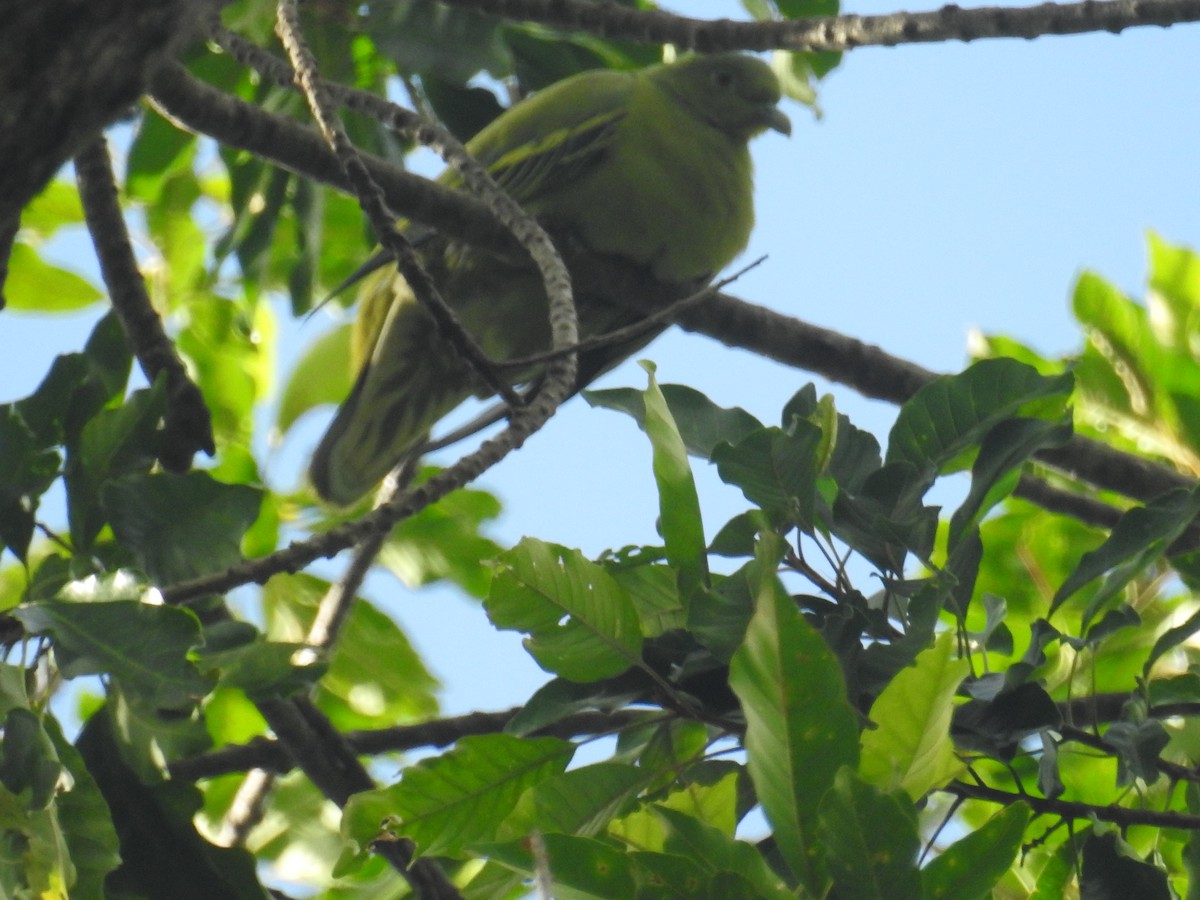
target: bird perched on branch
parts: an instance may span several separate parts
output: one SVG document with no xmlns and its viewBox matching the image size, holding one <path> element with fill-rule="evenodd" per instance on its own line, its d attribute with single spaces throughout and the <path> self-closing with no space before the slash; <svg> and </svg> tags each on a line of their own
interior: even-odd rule
<svg viewBox="0 0 1200 900">
<path fill-rule="evenodd" d="M 694 57 L 633 72 L 590 71 L 559 82 L 506 111 L 469 141 L 465 147 L 518 203 L 542 222 L 555 237 L 593 254 L 636 266 L 662 285 L 698 288 L 732 261 L 748 242 L 753 223 L 750 139 L 769 128 L 789 135 L 791 123 L 777 107 L 781 87 L 771 69 L 761 60 L 736 53 Z M 370 490 L 399 462 L 426 440 L 432 425 L 471 395 L 488 393 L 437 327 L 392 264 L 365 278 L 351 345 L 360 370 L 355 384 L 314 454 L 309 474 L 318 494 L 327 501 L 346 505 Z M 435 236 L 419 244 L 421 258 L 443 297 L 492 360 L 530 357 L 549 348 L 548 304 L 536 273 L 490 254 Z M 582 336 L 598 336 L 637 320 L 630 307 L 602 301 L 605 285 L 580 283 L 574 285 Z M 642 346 L 645 339 L 580 356 L 581 384 Z M 439 180 L 457 187 L 458 177 L 449 171 Z M 515 384 L 532 376 L 527 372 L 510 375 Z"/>
</svg>

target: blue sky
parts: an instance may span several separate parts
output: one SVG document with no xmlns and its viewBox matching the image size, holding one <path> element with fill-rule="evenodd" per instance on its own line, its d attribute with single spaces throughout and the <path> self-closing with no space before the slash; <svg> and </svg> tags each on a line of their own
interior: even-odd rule
<svg viewBox="0 0 1200 900">
<path fill-rule="evenodd" d="M 1081 36 L 863 49 L 850 53 L 820 88 L 821 119 L 792 103 L 793 138 L 769 134 L 756 142 L 758 227 L 744 260 L 767 254 L 769 259 L 730 289 L 746 299 L 843 332 L 939 371 L 962 368 L 970 329 L 1006 334 L 1049 354 L 1070 352 L 1081 340 L 1069 314 L 1070 289 L 1080 270 L 1092 269 L 1138 297 L 1146 275 L 1145 236 L 1152 229 L 1169 241 L 1200 250 L 1200 120 L 1194 99 L 1200 80 L 1200 26 Z M 520 451 L 480 480 L 503 499 L 506 511 L 491 533 L 504 544 L 529 534 L 582 549 L 589 554 L 630 543 L 655 543 L 655 505 L 648 444 L 630 420 L 575 400 Z M 521 654 L 516 636 L 495 634 L 475 604 L 444 590 L 409 591 L 387 577 L 373 578 L 367 592 L 396 612 L 447 687 L 447 711 L 496 708 L 519 702 L 546 676 Z M 689 383 L 724 405 L 739 405 L 773 423 L 784 401 L 813 378 L 697 336 L 672 331 L 641 354 L 657 362 L 660 381 Z M 55 354 L 79 348 L 95 315 L 39 319 L 7 313 L 0 316 L 0 402 L 25 395 L 34 387 Z M 281 487 L 294 484 L 324 423 L 313 415 L 269 458 L 267 473 Z M 697 476 L 709 535 L 746 506 L 740 496 L 698 463 Z M 884 436 L 895 411 L 818 380 L 857 424 Z M 643 370 L 629 362 L 604 378 L 601 386 L 644 386 Z M 687 14 L 740 17 L 738 3 L 686 3 Z M 87 247 L 63 247 L 77 269 L 95 271 Z M 324 326 L 318 321 L 287 333 L 300 347 Z M 895 11 L 873 0 L 846 10 L 866 14 Z M 294 360 L 283 358 L 281 384 Z"/>
</svg>

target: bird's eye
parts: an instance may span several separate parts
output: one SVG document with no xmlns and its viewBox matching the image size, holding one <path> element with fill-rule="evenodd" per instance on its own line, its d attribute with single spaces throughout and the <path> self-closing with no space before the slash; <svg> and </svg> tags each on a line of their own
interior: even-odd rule
<svg viewBox="0 0 1200 900">
<path fill-rule="evenodd" d="M 720 70 L 714 73 L 713 79 L 715 86 L 721 89 L 726 89 L 733 83 L 733 74 L 726 70 Z"/>
</svg>

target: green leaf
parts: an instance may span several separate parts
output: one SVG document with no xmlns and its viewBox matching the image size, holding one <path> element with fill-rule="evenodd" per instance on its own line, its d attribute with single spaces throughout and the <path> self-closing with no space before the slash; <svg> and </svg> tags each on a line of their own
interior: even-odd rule
<svg viewBox="0 0 1200 900">
<path fill-rule="evenodd" d="M 310 689 L 326 670 L 328 664 L 319 658 L 307 644 L 256 640 L 245 645 L 214 651 L 204 648 L 196 654 L 197 666 L 206 673 L 214 672 L 222 685 L 240 688 L 253 700 L 282 697 Z"/>
<path fill-rule="evenodd" d="M 923 388 L 902 406 L 889 436 L 886 462 L 906 461 L 919 468 L 930 463 L 942 472 L 957 470 L 963 467 L 972 450 L 996 424 L 1005 419 L 1018 416 L 1062 420 L 1074 382 L 1070 373 L 1049 377 L 1040 375 L 1035 369 L 1009 359 L 990 359 L 977 362 L 960 374 L 939 377 Z"/>
<path fill-rule="evenodd" d="M 50 717 L 44 717 L 42 724 L 53 743 L 59 759 L 68 771 L 71 780 L 69 788 L 59 793 L 56 799 L 58 818 L 62 825 L 63 835 L 76 876 L 73 893 L 82 898 L 104 896 L 103 884 L 107 874 L 120 865 L 119 842 L 110 811 L 79 750 L 64 738 L 58 722 Z"/>
<path fill-rule="evenodd" d="M 583 684 L 561 678 L 555 678 L 538 688 L 505 725 L 505 732 L 520 736 L 527 736 L 574 713 L 588 710 L 607 709 L 628 704 L 644 696 L 644 686 L 640 684 L 630 686 L 617 679 Z"/>
<path fill-rule="evenodd" d="M 407 585 L 418 586 L 447 578 L 477 598 L 486 596 L 493 573 L 490 562 L 500 554 L 502 547 L 481 533 L 483 524 L 498 517 L 502 508 L 494 495 L 476 489 L 460 489 L 414 515 L 404 519 L 394 527 L 379 555 L 379 562 Z"/>
<path fill-rule="evenodd" d="M 1024 803 L 1016 803 L 1002 810 L 983 826 L 959 840 L 938 854 L 922 872 L 925 900 L 983 900 L 1008 871 L 1021 847 L 1030 810 Z"/>
<path fill-rule="evenodd" d="M 648 638 L 655 637 L 672 630 L 685 628 L 686 615 L 675 576 L 670 567 L 663 565 L 637 565 L 628 567 L 609 566 L 608 571 L 629 596 L 637 612 L 642 634 Z"/>
<path fill-rule="evenodd" d="M 963 534 L 970 529 L 977 528 L 984 516 L 1015 487 L 1020 474 L 1020 467 L 1038 450 L 1044 447 L 1061 445 L 1071 437 L 1072 429 L 1069 420 L 1057 422 L 1038 419 L 1010 419 L 997 424 L 985 436 L 973 465 L 971 487 L 967 496 L 951 518 L 949 542 L 951 548 L 956 547 Z"/>
<path fill-rule="evenodd" d="M 523 739 L 501 734 L 461 738 L 455 749 L 407 768 L 400 783 L 383 789 L 355 794 L 343 809 L 342 834 L 364 848 L 379 834 L 381 822 L 387 821 L 396 833 L 414 841 L 421 855 L 458 855 L 470 844 L 495 839 L 498 829 L 525 790 L 563 771 L 575 750 L 572 744 L 552 738 Z"/>
<path fill-rule="evenodd" d="M 8 264 L 11 274 L 5 285 L 5 297 L 9 311 L 58 313 L 81 310 L 99 301 L 104 295 L 90 281 L 78 274 L 47 262 L 30 246 L 19 241 L 13 245 Z"/>
<path fill-rule="evenodd" d="M 1114 830 L 1102 835 L 1090 834 L 1083 846 L 1080 891 L 1081 900 L 1124 900 L 1135 897 L 1141 900 L 1169 900 L 1172 896 L 1165 871 L 1139 859 Z"/>
<path fill-rule="evenodd" d="M 1130 581 L 1146 572 L 1155 561 L 1161 558 L 1173 541 L 1180 536 L 1200 511 L 1200 489 L 1189 490 L 1177 489 L 1156 498 L 1144 507 L 1136 507 L 1123 514 L 1104 543 L 1095 550 L 1084 554 L 1078 565 L 1055 593 L 1050 610 L 1051 614 L 1070 598 L 1092 582 L 1103 577 L 1103 581 L 1090 601 L 1084 616 L 1084 625 L 1088 623 L 1096 611 L 1121 592 Z"/>
<path fill-rule="evenodd" d="M 498 839 L 527 838 L 532 832 L 573 834 L 588 837 L 597 836 L 646 783 L 653 774 L 636 766 L 612 762 L 600 762 L 551 777 L 525 791 L 510 814 L 504 820 L 497 833 Z"/>
<path fill-rule="evenodd" d="M 722 481 L 741 488 L 747 499 L 758 505 L 778 523 L 795 523 L 810 530 L 813 525 L 818 461 L 817 456 L 823 434 L 808 422 L 798 422 L 792 433 L 776 428 L 766 428 L 753 432 L 735 446 L 719 445 L 712 454 Z"/>
<path fill-rule="evenodd" d="M 341 729 L 378 727 L 399 722 L 425 720 L 438 714 L 437 692 L 439 684 L 397 623 L 373 604 L 360 597 L 355 600 L 327 663 L 329 668 L 317 685 L 316 700 L 321 709 Z M 274 577 L 263 589 L 264 611 L 272 639 L 291 642 L 305 642 L 320 602 L 330 585 L 327 581 L 303 573 Z"/>
<path fill-rule="evenodd" d="M 901 793 L 888 793 L 860 780 L 851 768 L 845 766 L 837 773 L 832 790 L 824 796 L 820 810 L 820 824 L 826 860 L 833 880 L 835 894 L 860 900 L 917 900 L 921 895 L 921 876 L 916 861 L 919 845 L 915 810 L 909 798 Z"/>
<path fill-rule="evenodd" d="M 154 463 L 157 451 L 157 432 L 166 404 L 165 380 L 161 379 L 155 387 L 147 391 L 137 391 L 118 409 L 102 409 L 83 426 L 78 442 L 68 441 L 65 475 L 68 497 L 68 519 L 76 550 L 88 550 L 105 521 L 99 492 L 107 480 L 124 474 L 147 471 Z"/>
<path fill-rule="evenodd" d="M 409 0 L 401 0 L 379 8 L 371 7 L 367 30 L 381 51 L 389 56 L 407 73 L 430 71 L 447 80 L 464 83 L 483 70 L 498 78 L 510 73 L 512 63 L 510 55 L 499 28 L 499 20 L 471 10 L 461 10 Z"/>
<path fill-rule="evenodd" d="M 722 442 L 735 445 L 751 433 L 763 427 L 762 423 L 740 407 L 726 408 L 718 406 L 702 393 L 686 385 L 666 384 L 658 386 L 689 454 L 710 460 L 714 451 Z M 641 427 L 645 428 L 646 412 L 643 392 L 625 388 L 582 392 L 589 405 L 623 412 L 633 417 Z"/>
<path fill-rule="evenodd" d="M 644 428 L 653 448 L 653 469 L 659 496 L 659 528 L 664 538 L 668 561 L 675 570 L 685 610 L 692 593 L 708 583 L 707 554 L 698 496 L 683 442 L 664 397 L 657 385 L 652 364 L 643 363 L 650 380 L 643 397 L 645 412 Z"/>
<path fill-rule="evenodd" d="M 1162 774 L 1158 766 L 1164 749 L 1170 741 L 1170 737 L 1164 726 L 1156 719 L 1148 719 L 1138 722 L 1123 721 L 1113 723 L 1104 733 L 1104 739 L 1118 751 L 1118 769 L 1117 784 L 1122 787 L 1132 784 L 1136 778 L 1152 785 Z"/>
<path fill-rule="evenodd" d="M 40 242 L 52 236 L 62 227 L 84 223 L 84 214 L 78 188 L 73 182 L 62 179 L 56 179 L 48 184 L 21 212 L 20 223 L 21 232 Z"/>
<path fill-rule="evenodd" d="M 212 685 L 202 677 L 188 657 L 189 651 L 201 642 L 200 627 L 194 613 L 184 609 L 151 605 L 130 599 L 91 603 L 50 601 L 23 604 L 11 612 L 32 633 L 47 633 L 53 635 L 55 656 L 63 675 L 69 678 L 100 673 L 119 679 L 125 688 L 159 709 L 181 709 L 193 704 L 206 694 Z"/>
<path fill-rule="evenodd" d="M 906 555 L 910 551 L 923 561 L 928 561 L 932 552 L 937 529 L 938 509 L 924 505 L 921 500 L 933 479 L 932 469 L 916 469 L 908 463 L 892 463 L 878 469 L 865 479 L 857 491 L 840 490 L 833 505 L 832 531 L 879 568 L 899 574 L 903 572 Z"/>
<path fill-rule="evenodd" d="M 4 717 L 3 740 L 0 744 L 0 783 L 13 794 L 21 797 L 27 810 L 36 811 L 47 809 L 54 797 L 63 768 L 51 739 L 44 729 L 38 716 L 28 709 L 12 707 Z"/>
<path fill-rule="evenodd" d="M 760 802 L 773 827 L 780 853 L 803 883 L 817 894 L 823 890 L 818 814 L 820 800 L 830 788 L 838 768 L 858 763 L 858 729 L 855 713 L 848 703 L 841 667 L 822 639 L 805 620 L 777 580 L 764 555 L 755 610 L 743 644 L 733 656 L 729 682 L 741 701 L 747 724 L 745 740 L 748 767 Z"/>
<path fill-rule="evenodd" d="M 220 571 L 241 559 L 240 544 L 242 537 L 258 515 L 263 491 L 249 486 L 222 484 L 203 471 L 196 471 L 180 475 L 165 473 L 127 475 L 107 483 L 101 491 L 101 502 L 118 540 L 136 555 L 144 570 L 156 584 L 166 584 Z"/>
<path fill-rule="evenodd" d="M 1200 307 L 1200 256 L 1185 247 L 1169 243 L 1152 231 L 1148 236 L 1150 264 L 1149 293 L 1148 298 L 1157 333 L 1164 335 L 1164 341 L 1174 348 L 1188 349 L 1195 325 L 1197 311 Z M 22 226 L 28 214 L 27 209 L 22 215 Z M 1166 328 L 1161 322 L 1166 319 Z"/>
<path fill-rule="evenodd" d="M 54 450 L 42 448 L 13 404 L 0 405 L 0 539 L 20 560 L 25 561 L 33 533 L 34 517 L 39 498 L 57 478 L 62 458 Z"/>
<path fill-rule="evenodd" d="M 282 391 L 273 431 L 276 436 L 286 435 L 293 424 L 306 412 L 321 405 L 340 403 L 350 392 L 353 382 L 350 361 L 350 324 L 345 324 L 323 334 L 305 350 Z"/>
<path fill-rule="evenodd" d="M 502 555 L 484 608 L 497 628 L 527 632 L 525 646 L 542 668 L 575 681 L 592 681 L 617 675 L 640 662 L 642 641 L 636 610 L 626 593 L 605 569 L 583 558 L 579 552 L 526 537 L 514 549 Z"/>
<path fill-rule="evenodd" d="M 190 175 L 196 147 L 195 135 L 176 126 L 151 109 L 143 109 L 138 127 L 127 156 L 125 191 L 130 197 L 152 205 L 159 200 L 167 177 L 185 172 Z"/>
<path fill-rule="evenodd" d="M 767 900 L 785 900 L 793 895 L 768 865 L 760 852 L 749 843 L 737 840 L 709 824 L 675 809 L 656 804 L 653 813 L 666 822 L 668 831 L 664 847 L 666 851 L 691 860 L 699 867 L 713 875 L 725 873 L 738 873 L 746 879 L 756 892 L 753 896 Z"/>
<path fill-rule="evenodd" d="M 874 701 L 869 716 L 876 728 L 862 732 L 859 775 L 885 792 L 900 788 L 914 801 L 918 801 L 931 791 L 945 785 L 960 773 L 964 765 L 956 757 L 950 737 L 950 726 L 954 697 L 959 685 L 969 672 L 968 660 L 955 658 L 956 635 L 948 630 L 940 636 L 934 645 L 919 654 L 913 666 L 901 670 Z"/>
<path fill-rule="evenodd" d="M 556 891 L 554 896 L 565 898 L 614 898 L 642 896 L 634 892 L 630 857 L 596 839 L 560 834 L 545 834 L 543 838 L 546 854 L 553 862 L 551 867 L 555 888 L 570 890 L 571 893 Z M 530 841 L 526 839 L 507 843 L 488 845 L 482 848 L 488 857 L 520 871 L 532 874 L 538 866 L 530 850 Z M 473 894 L 469 896 L 499 896 L 494 894 Z"/>
</svg>

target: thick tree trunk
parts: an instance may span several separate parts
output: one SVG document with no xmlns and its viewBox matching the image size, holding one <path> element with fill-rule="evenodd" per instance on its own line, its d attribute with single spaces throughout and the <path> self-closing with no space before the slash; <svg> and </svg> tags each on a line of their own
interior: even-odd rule
<svg viewBox="0 0 1200 900">
<path fill-rule="evenodd" d="M 220 7 L 216 0 L 0 0 L 0 237 L 14 231 L 21 208 L 48 183 L 60 166 L 85 146 L 102 128 L 119 118 L 140 97 L 152 66 L 175 52 L 207 14 Z"/>
</svg>

